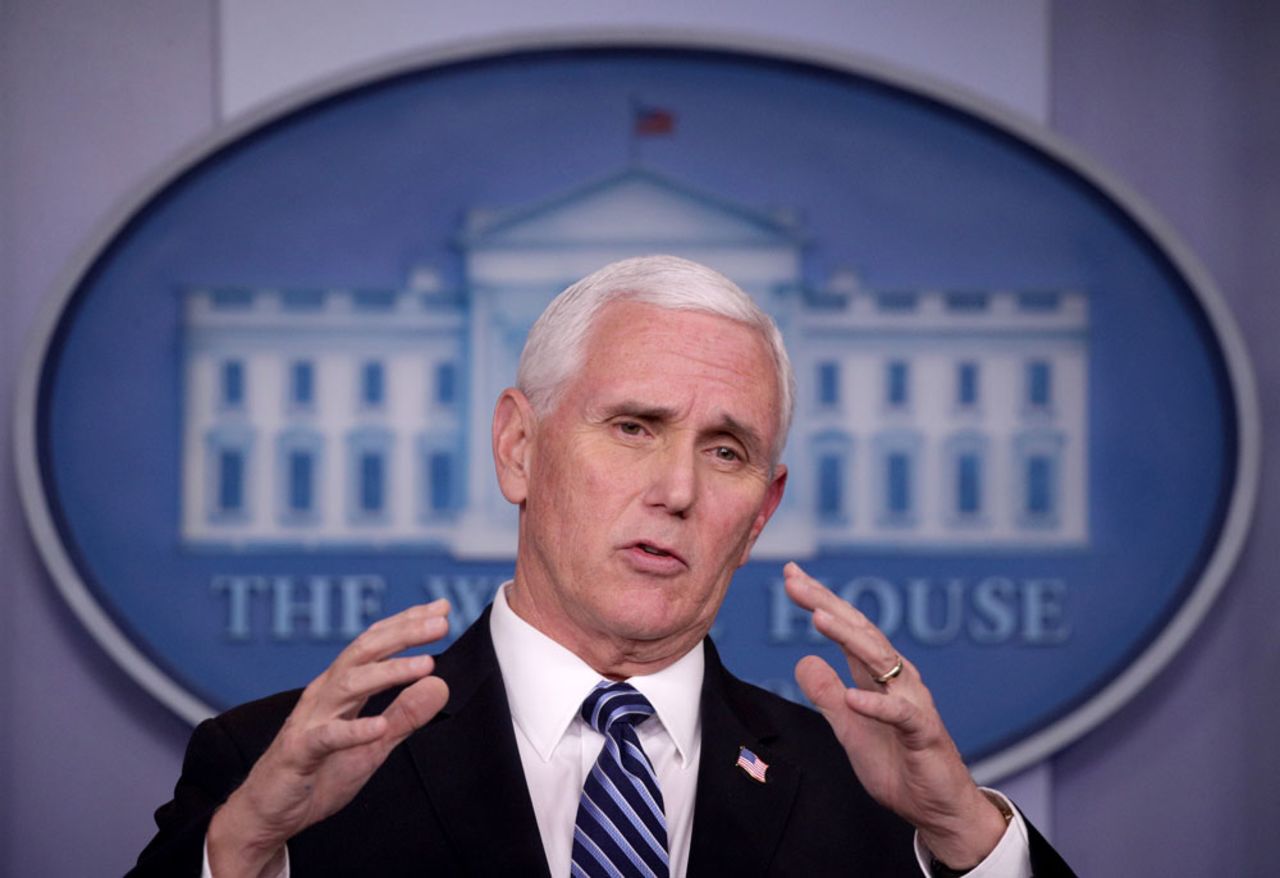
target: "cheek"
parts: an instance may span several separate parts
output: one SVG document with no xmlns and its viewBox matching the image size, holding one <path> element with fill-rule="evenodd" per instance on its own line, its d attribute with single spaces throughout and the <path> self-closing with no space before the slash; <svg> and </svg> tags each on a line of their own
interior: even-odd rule
<svg viewBox="0 0 1280 878">
<path fill-rule="evenodd" d="M 572 470 L 572 479 L 561 480 L 570 501 L 592 514 L 597 521 L 610 517 L 627 505 L 640 490 L 645 480 L 644 462 L 633 457 L 612 453 L 605 449 L 593 454 L 580 458 Z"/>
<path fill-rule="evenodd" d="M 747 538 L 761 508 L 761 499 L 758 492 L 742 490 L 721 496 L 718 502 L 713 501 L 711 505 L 711 513 L 713 517 L 713 529 L 716 534 L 715 539 L 724 545 L 725 549 L 739 545 L 743 539 Z"/>
<path fill-rule="evenodd" d="M 570 450 L 562 447 L 551 448 L 538 460 L 531 486 L 531 498 L 542 511 L 557 515 L 580 493 L 584 480 L 584 468 L 576 461 Z"/>
<path fill-rule="evenodd" d="M 608 542 L 609 529 L 618 516 L 619 496 L 621 492 L 619 480 L 606 470 L 581 466 L 573 469 L 573 479 L 560 479 L 550 495 L 555 506 L 551 511 L 559 532 L 555 537 L 568 556 L 565 560 L 571 565 L 586 563 L 597 557 L 600 544 Z"/>
</svg>

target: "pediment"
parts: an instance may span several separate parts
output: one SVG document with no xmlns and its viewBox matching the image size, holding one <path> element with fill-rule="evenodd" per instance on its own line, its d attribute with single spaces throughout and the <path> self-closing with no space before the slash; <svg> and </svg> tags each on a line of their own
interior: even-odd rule
<svg viewBox="0 0 1280 878">
<path fill-rule="evenodd" d="M 626 243 L 632 245 L 650 243 L 657 247 L 667 242 L 760 245 L 800 240 L 793 218 L 752 208 L 689 187 L 672 179 L 647 170 L 631 169 L 533 204 L 492 212 L 476 211 L 469 217 L 463 243 L 472 247 L 523 247 Z"/>
</svg>

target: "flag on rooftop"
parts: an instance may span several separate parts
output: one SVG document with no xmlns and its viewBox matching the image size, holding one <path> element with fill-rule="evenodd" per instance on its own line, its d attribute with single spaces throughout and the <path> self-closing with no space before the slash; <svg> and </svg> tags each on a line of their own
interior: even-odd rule
<svg viewBox="0 0 1280 878">
<path fill-rule="evenodd" d="M 634 103 L 633 108 L 633 132 L 635 136 L 665 136 L 673 133 L 675 125 L 675 116 L 669 109 L 638 103 Z"/>
</svg>

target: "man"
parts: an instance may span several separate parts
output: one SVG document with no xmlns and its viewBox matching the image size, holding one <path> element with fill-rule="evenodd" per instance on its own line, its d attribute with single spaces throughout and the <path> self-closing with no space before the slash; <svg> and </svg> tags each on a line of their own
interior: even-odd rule
<svg viewBox="0 0 1280 878">
<path fill-rule="evenodd" d="M 174 800 L 156 813 L 161 832 L 139 859 L 138 874 L 195 874 L 202 865 L 214 875 L 341 874 L 718 874 L 894 875 L 974 869 L 972 876 L 1071 873 L 1004 801 L 973 784 L 916 670 L 866 618 L 791 563 L 784 570 L 787 593 L 845 653 L 856 688 L 847 688 L 830 665 L 811 655 L 796 667 L 797 680 L 822 716 L 741 683 L 723 669 L 707 634 L 733 577 L 781 499 L 787 475 L 779 460 L 793 410 L 794 382 L 777 327 L 730 280 L 702 266 L 672 257 L 644 257 L 609 265 L 563 292 L 533 326 L 516 382 L 499 397 L 493 421 L 493 454 L 502 493 L 521 510 L 515 574 L 486 613 L 439 658 L 397 655 L 446 634 L 447 604 L 420 605 L 370 626 L 305 690 L 239 708 L 196 729 Z M 598 726 L 597 700 L 619 697 L 632 706 L 625 722 Z"/>
</svg>

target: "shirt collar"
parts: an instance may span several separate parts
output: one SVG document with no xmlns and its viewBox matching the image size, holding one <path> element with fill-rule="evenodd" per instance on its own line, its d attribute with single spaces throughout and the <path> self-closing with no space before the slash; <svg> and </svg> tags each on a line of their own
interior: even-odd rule
<svg viewBox="0 0 1280 878">
<path fill-rule="evenodd" d="M 491 634 L 513 718 L 542 760 L 547 762 L 574 719 L 588 693 L 602 680 L 599 674 L 569 650 L 531 626 L 511 609 L 504 594 L 508 583 L 497 591 L 490 617 Z M 686 765 L 699 731 L 699 703 L 704 670 L 704 654 L 700 644 L 667 668 L 652 674 L 628 678 L 629 682 L 650 701 L 659 720 L 675 744 L 681 764 Z"/>
</svg>

